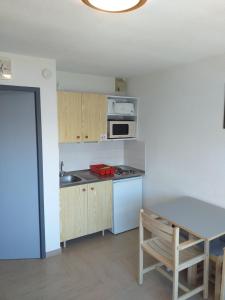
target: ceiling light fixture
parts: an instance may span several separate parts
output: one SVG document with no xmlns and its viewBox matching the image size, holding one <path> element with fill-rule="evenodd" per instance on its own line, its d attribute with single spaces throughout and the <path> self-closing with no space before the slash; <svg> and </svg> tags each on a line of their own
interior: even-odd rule
<svg viewBox="0 0 225 300">
<path fill-rule="evenodd" d="M 131 11 L 139 8 L 145 4 L 147 0 L 82 0 L 82 2 L 83 2 L 90 7 L 101 11 L 113 13 L 122 13 Z"/>
</svg>

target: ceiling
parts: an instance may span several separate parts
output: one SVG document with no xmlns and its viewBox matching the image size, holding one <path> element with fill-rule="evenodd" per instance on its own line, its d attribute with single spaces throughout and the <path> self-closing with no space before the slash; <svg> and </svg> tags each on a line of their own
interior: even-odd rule
<svg viewBox="0 0 225 300">
<path fill-rule="evenodd" d="M 149 0 L 145 6 L 134 12 L 123 14 L 111 14 L 99 12 L 88 8 L 79 0 L 0 0 L 0 51 L 7 51 L 15 53 L 57 59 L 57 69 L 72 72 L 125 77 L 150 73 L 154 70 L 171 67 L 178 64 L 186 63 L 210 56 L 225 54 L 225 0 Z"/>
</svg>

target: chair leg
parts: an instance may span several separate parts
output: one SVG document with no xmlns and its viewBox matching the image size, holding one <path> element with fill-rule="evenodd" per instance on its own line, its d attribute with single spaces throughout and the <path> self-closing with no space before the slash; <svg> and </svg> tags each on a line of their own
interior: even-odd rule
<svg viewBox="0 0 225 300">
<path fill-rule="evenodd" d="M 173 275 L 173 295 L 172 300 L 177 300 L 178 298 L 178 286 L 179 276 L 179 272 L 176 270 L 174 270 Z"/>
<path fill-rule="evenodd" d="M 141 246 L 140 245 L 139 252 L 139 285 L 142 285 L 143 283 L 143 250 Z"/>
<path fill-rule="evenodd" d="M 215 300 L 219 300 L 220 299 L 221 289 L 222 272 L 222 257 L 217 257 L 216 263 L 215 274 Z"/>
<path fill-rule="evenodd" d="M 204 285 L 203 297 L 204 299 L 208 299 L 208 289 L 209 273 L 209 241 L 207 240 L 205 240 L 204 245 L 205 260 L 204 261 L 204 273 L 203 277 Z"/>
</svg>

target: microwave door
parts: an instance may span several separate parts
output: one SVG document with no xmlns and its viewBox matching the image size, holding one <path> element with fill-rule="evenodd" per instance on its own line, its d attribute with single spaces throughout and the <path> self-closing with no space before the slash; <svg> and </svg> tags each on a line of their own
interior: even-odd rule
<svg viewBox="0 0 225 300">
<path fill-rule="evenodd" d="M 129 134 L 129 124 L 112 124 L 112 136 L 117 137 L 127 137 Z"/>
</svg>

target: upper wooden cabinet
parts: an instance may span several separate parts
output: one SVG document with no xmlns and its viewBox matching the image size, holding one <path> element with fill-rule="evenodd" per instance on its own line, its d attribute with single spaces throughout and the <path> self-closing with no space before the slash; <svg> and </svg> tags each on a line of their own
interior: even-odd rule
<svg viewBox="0 0 225 300">
<path fill-rule="evenodd" d="M 66 143 L 84 141 L 98 141 L 106 139 L 107 127 L 107 105 L 106 96 L 99 94 L 80 93 L 70 92 L 64 92 L 60 91 L 58 94 L 58 108 L 59 130 L 59 143 Z"/>
<path fill-rule="evenodd" d="M 60 92 L 58 92 L 58 111 L 59 133 L 59 142 L 62 143 L 80 141 L 82 138 L 82 94 L 78 93 Z"/>
<path fill-rule="evenodd" d="M 91 94 L 83 93 L 82 96 L 82 116 L 83 140 L 90 141 L 97 141 L 102 140 L 104 135 L 106 136 L 107 130 L 107 103 L 106 98 L 104 95 L 96 94 Z"/>
</svg>

